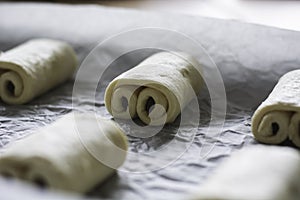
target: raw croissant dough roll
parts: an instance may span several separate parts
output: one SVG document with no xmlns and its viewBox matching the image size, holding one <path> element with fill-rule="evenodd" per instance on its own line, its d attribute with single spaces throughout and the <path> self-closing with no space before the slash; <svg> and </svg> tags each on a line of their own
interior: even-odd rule
<svg viewBox="0 0 300 200">
<path fill-rule="evenodd" d="M 300 70 L 295 70 L 288 73 L 281 77 L 279 81 L 269 96 L 258 108 L 255 112 L 252 118 L 252 131 L 256 139 L 261 142 L 265 143 L 274 144 L 278 144 L 284 141 L 288 138 L 293 141 L 294 144 L 300 147 L 300 115 Z"/>
<path fill-rule="evenodd" d="M 221 166 L 214 171 L 212 176 L 207 180 L 191 198 L 194 200 L 294 200 L 299 199 L 300 193 L 300 156 L 297 150 L 287 147 L 254 146 L 246 148 L 234 153 L 232 156 L 222 163 Z"/>
<path fill-rule="evenodd" d="M 173 122 L 180 113 L 183 108 L 194 98 L 194 94 L 198 92 L 203 84 L 203 80 L 198 70 L 202 71 L 199 63 L 190 56 L 182 53 L 170 52 L 160 52 L 146 59 L 137 66 L 115 78 L 107 87 L 105 95 L 105 104 L 108 111 L 116 118 L 130 119 L 138 116 L 144 123 L 152 125 L 160 125 Z"/>
<path fill-rule="evenodd" d="M 35 39 L 37 40 L 32 40 L 21 45 L 0 55 L 0 99 L 9 104 L 23 104 L 42 94 L 52 88 L 63 82 L 71 76 L 77 67 L 77 61 L 75 53 L 71 46 L 66 43 L 59 41 L 47 39 Z"/>
<path fill-rule="evenodd" d="M 11 176 L 32 182 L 41 186 L 46 186 L 50 188 L 68 190 L 78 192 L 87 192 L 97 184 L 101 182 L 114 173 L 116 168 L 122 165 L 126 157 L 127 145 L 127 138 L 121 130 L 113 121 L 96 117 L 92 114 L 87 114 L 71 113 L 61 118 L 52 124 L 41 128 L 31 135 L 12 144 L 0 157 L 0 174 L 7 176 Z M 103 163 L 95 158 L 101 158 L 101 161 L 108 161 Z M 110 167 L 105 165 L 110 162 Z"/>
</svg>

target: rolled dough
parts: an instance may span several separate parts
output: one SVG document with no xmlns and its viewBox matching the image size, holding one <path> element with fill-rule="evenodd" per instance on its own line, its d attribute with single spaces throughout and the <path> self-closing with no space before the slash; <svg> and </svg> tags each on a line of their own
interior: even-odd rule
<svg viewBox="0 0 300 200">
<path fill-rule="evenodd" d="M 253 146 L 251 147 L 245 148 L 234 153 L 217 168 L 204 184 L 200 186 L 198 191 L 189 199 L 198 200 L 294 200 L 299 199 L 300 193 L 300 181 L 299 177 L 300 171 L 300 155 L 298 151 L 289 147 L 261 146 Z"/>
<path fill-rule="evenodd" d="M 9 146 L 3 154 L 0 154 L 0 174 L 4 176 L 13 177 L 28 181 L 47 188 L 54 189 L 67 190 L 77 192 L 86 192 L 92 189 L 96 184 L 100 183 L 113 174 L 118 167 L 122 165 L 126 157 L 127 147 L 127 139 L 122 130 L 113 121 L 97 117 L 93 114 L 88 114 L 70 113 L 59 119 L 55 122 L 39 129 L 27 137 L 16 142 Z"/>
<path fill-rule="evenodd" d="M 289 138 L 296 146 L 300 147 L 300 119 L 299 115 L 300 111 L 300 70 L 295 70 L 288 73 L 281 77 L 277 84 L 266 100 L 258 107 L 254 114 L 252 118 L 252 131 L 256 139 L 261 142 L 265 143 L 274 144 L 278 144 L 284 141 Z"/>
<path fill-rule="evenodd" d="M 77 66 L 77 61 L 75 53 L 71 46 L 64 42 L 50 39 L 33 39 L 0 55 L 0 96 L 3 101 L 8 104 L 23 104 L 42 94 L 52 88 L 63 82 L 67 79 L 72 76 Z"/>
<path fill-rule="evenodd" d="M 149 57 L 133 68 L 115 78 L 108 86 L 105 93 L 105 104 L 108 111 L 116 118 L 129 119 L 133 118 L 137 116 L 146 124 L 153 125 L 161 125 L 173 122 L 180 113 L 183 108 L 193 99 L 200 90 L 203 84 L 203 80 L 201 75 L 202 69 L 199 63 L 190 56 L 183 53 L 173 52 L 160 52 Z"/>
</svg>

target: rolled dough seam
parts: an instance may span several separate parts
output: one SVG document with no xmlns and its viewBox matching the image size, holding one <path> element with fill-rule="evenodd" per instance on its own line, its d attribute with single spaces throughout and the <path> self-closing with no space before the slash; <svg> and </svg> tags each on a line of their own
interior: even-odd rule
<svg viewBox="0 0 300 200">
<path fill-rule="evenodd" d="M 71 113 L 64 116 L 53 123 L 37 130 L 29 136 L 16 142 L 7 148 L 5 152 L 0 155 L 0 174 L 7 177 L 11 176 L 34 183 L 41 186 L 46 186 L 52 189 L 58 189 L 79 192 L 87 192 L 113 174 L 118 167 L 122 165 L 126 158 L 127 146 L 127 139 L 124 133 L 113 121 L 101 118 L 92 114 L 88 114 Z"/>
<path fill-rule="evenodd" d="M 120 75 L 112 81 L 108 86 L 105 93 L 105 104 L 108 111 L 116 118 L 129 119 L 133 118 L 137 116 L 146 124 L 153 125 L 161 125 L 173 122 L 180 113 L 183 108 L 195 97 L 195 93 L 199 92 L 203 84 L 202 74 L 202 68 L 198 62 L 190 56 L 183 53 L 173 52 L 161 52 L 151 56 L 143 61 L 135 67 Z"/>
<path fill-rule="evenodd" d="M 0 59 L 0 99 L 8 104 L 24 104 L 70 78 L 75 71 L 77 66 L 77 60 L 76 55 L 71 46 L 64 42 L 50 39 L 35 39 L 29 41 L 6 52 L 1 54 Z"/>
</svg>

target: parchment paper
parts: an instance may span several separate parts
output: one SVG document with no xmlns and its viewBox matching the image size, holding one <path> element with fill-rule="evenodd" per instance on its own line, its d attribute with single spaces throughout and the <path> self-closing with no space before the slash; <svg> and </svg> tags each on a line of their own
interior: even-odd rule
<svg viewBox="0 0 300 200">
<path fill-rule="evenodd" d="M 171 160 L 172 154 L 154 154 L 150 156 L 132 157 L 128 159 L 126 164 L 115 176 L 98 186 L 86 196 L 55 194 L 13 181 L 0 179 L 0 199 L 83 199 L 92 197 L 102 199 L 182 199 L 198 188 L 209 176 L 212 171 L 224 157 L 228 156 L 235 150 L 248 145 L 258 145 L 253 138 L 250 127 L 250 121 L 252 113 L 259 104 L 270 92 L 280 76 L 289 71 L 300 67 L 300 33 L 233 21 L 171 14 L 153 13 L 104 7 L 93 5 L 72 5 L 33 3 L 0 3 L 0 50 L 4 51 L 31 38 L 46 37 L 64 40 L 72 44 L 81 62 L 92 48 L 109 37 L 120 32 L 143 27 L 159 27 L 174 30 L 183 33 L 201 43 L 218 66 L 223 78 L 227 95 L 227 112 L 226 121 L 222 130 L 218 136 L 208 135 L 208 123 L 210 119 L 210 98 L 206 91 L 197 98 L 200 102 L 201 120 L 198 128 L 192 129 L 188 123 L 183 126 L 182 135 L 195 134 L 195 138 L 185 153 L 165 168 L 145 173 L 128 173 L 132 168 L 143 169 L 157 164 L 148 161 L 157 158 L 163 161 Z M 93 98 L 77 98 L 72 106 L 72 93 L 74 81 L 70 81 L 26 105 L 18 106 L 10 106 L 0 103 L 0 151 L 38 127 L 48 124 L 60 116 L 73 110 L 83 111 L 92 111 L 96 106 L 96 112 L 107 118 L 111 117 L 104 107 L 103 94 L 105 86 L 113 77 L 129 68 L 154 52 L 150 50 L 130 54 L 113 62 L 97 89 L 95 106 Z M 162 147 L 172 140 L 176 141 L 180 144 L 187 144 L 186 139 L 175 134 L 178 126 L 179 120 L 173 124 L 166 127 L 158 134 L 150 138 L 143 139 L 129 136 L 130 152 L 149 152 Z M 93 78 L 94 73 L 92 69 L 85 73 L 86 79 L 80 81 L 78 90 L 85 94 L 91 92 L 90 85 L 96 83 L 87 81 Z M 107 49 L 106 56 L 111 57 L 113 52 L 127 43 L 119 43 Z M 120 121 L 121 126 L 130 134 L 134 133 L 134 129 L 124 121 Z M 190 111 L 193 112 L 193 107 L 189 107 Z"/>
</svg>

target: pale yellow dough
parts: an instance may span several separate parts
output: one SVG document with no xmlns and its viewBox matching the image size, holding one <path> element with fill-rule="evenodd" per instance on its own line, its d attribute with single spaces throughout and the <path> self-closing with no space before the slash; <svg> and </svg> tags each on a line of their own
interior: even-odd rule
<svg viewBox="0 0 300 200">
<path fill-rule="evenodd" d="M 6 104 L 23 104 L 29 102 L 29 101 L 70 78 L 76 69 L 77 65 L 77 61 L 75 53 L 71 46 L 64 42 L 50 39 L 34 39 L 36 40 L 31 40 L 0 55 L 0 97 Z"/>
<path fill-rule="evenodd" d="M 299 115 L 300 111 L 300 70 L 296 70 L 289 72 L 282 77 L 277 84 L 266 100 L 258 107 L 254 114 L 252 118 L 252 131 L 256 139 L 261 142 L 265 143 L 274 144 L 278 144 L 284 141 L 288 138 L 297 146 L 300 147 L 300 119 Z"/>
<path fill-rule="evenodd" d="M 140 64 L 115 78 L 108 86 L 105 93 L 105 104 L 108 111 L 116 118 L 129 119 L 133 118 L 137 116 L 145 123 L 151 125 L 161 125 L 173 122 L 180 113 L 183 108 L 196 96 L 203 84 L 203 80 L 201 75 L 202 69 L 199 63 L 190 56 L 183 53 L 173 52 L 161 52 L 151 56 L 140 63 Z"/>
<path fill-rule="evenodd" d="M 300 193 L 300 180 L 299 176 L 300 172 L 300 156 L 298 150 L 287 147 L 263 146 L 253 146 L 240 150 L 227 159 L 217 168 L 203 185 L 199 186 L 199 190 L 189 199 L 198 200 L 295 200 L 299 199 Z"/>
<path fill-rule="evenodd" d="M 53 123 L 37 130 L 29 136 L 16 142 L 9 146 L 3 154 L 0 154 L 0 173 L 4 176 L 10 176 L 18 178 L 53 189 L 67 190 L 77 192 L 87 192 L 113 174 L 118 167 L 122 165 L 125 160 L 127 151 L 127 138 L 117 124 L 110 120 L 101 118 L 92 114 L 88 114 L 70 113 L 59 119 Z"/>
</svg>

